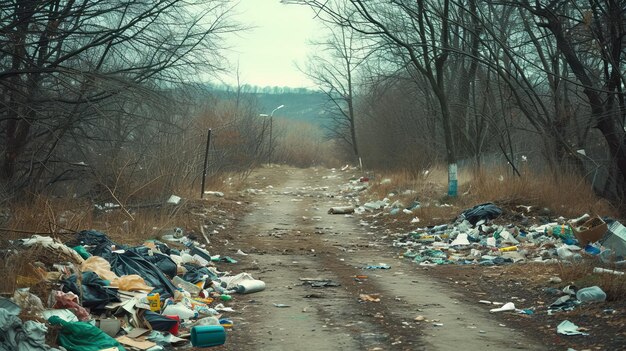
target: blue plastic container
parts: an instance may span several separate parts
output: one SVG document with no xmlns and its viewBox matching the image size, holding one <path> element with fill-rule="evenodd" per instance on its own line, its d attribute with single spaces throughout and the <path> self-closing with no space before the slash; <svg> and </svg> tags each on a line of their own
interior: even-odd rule
<svg viewBox="0 0 626 351">
<path fill-rule="evenodd" d="M 225 328 L 220 325 L 207 325 L 203 326 L 196 326 L 192 327 L 191 332 L 191 342 L 194 347 L 209 347 L 223 345 L 226 339 L 226 335 Z"/>
</svg>

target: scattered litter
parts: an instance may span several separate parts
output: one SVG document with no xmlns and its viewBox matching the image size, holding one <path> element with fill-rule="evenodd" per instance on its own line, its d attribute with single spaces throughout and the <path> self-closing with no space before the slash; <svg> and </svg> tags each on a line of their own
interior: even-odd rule
<svg viewBox="0 0 626 351">
<path fill-rule="evenodd" d="M 328 210 L 328 214 L 351 214 L 355 212 L 355 208 L 352 206 L 342 206 L 338 207 L 332 207 Z"/>
<path fill-rule="evenodd" d="M 362 268 L 367 269 L 384 269 L 386 270 L 391 268 L 392 267 L 384 263 L 380 263 L 377 265 L 369 265 Z"/>
<path fill-rule="evenodd" d="M 223 192 L 215 191 L 205 191 L 204 194 L 207 195 L 211 195 L 217 197 L 224 197 L 224 193 Z"/>
<path fill-rule="evenodd" d="M 278 308 L 287 308 L 292 306 L 286 304 L 274 303 L 273 305 Z"/>
<path fill-rule="evenodd" d="M 181 197 L 175 195 L 171 195 L 167 201 L 168 204 L 178 205 L 181 201 Z"/>
<path fill-rule="evenodd" d="M 625 273 L 621 271 L 612 270 L 598 267 L 595 267 L 593 270 L 594 273 L 605 273 L 617 275 L 624 275 Z"/>
<path fill-rule="evenodd" d="M 605 292 L 601 288 L 597 286 L 591 286 L 593 287 L 588 287 L 580 289 L 576 293 L 576 298 L 583 302 L 601 302 L 606 300 L 607 296 Z"/>
<path fill-rule="evenodd" d="M 359 297 L 359 301 L 362 302 L 380 302 L 380 299 L 381 295 L 379 294 L 360 294 Z"/>
<path fill-rule="evenodd" d="M 557 326 L 557 332 L 558 334 L 569 335 L 590 335 L 587 333 L 585 333 L 580 330 L 582 328 L 580 328 L 573 323 L 567 320 L 566 320 L 562 322 Z"/>
<path fill-rule="evenodd" d="M 337 282 L 328 279 L 310 278 L 300 278 L 299 280 L 303 282 L 303 284 L 307 284 L 314 288 L 327 287 L 336 287 L 341 286 L 341 284 Z"/>
<path fill-rule="evenodd" d="M 491 308 L 490 313 L 504 312 L 511 311 L 515 311 L 516 309 L 514 303 L 510 302 L 508 302 L 501 306 L 502 307 L 492 309 Z"/>
</svg>

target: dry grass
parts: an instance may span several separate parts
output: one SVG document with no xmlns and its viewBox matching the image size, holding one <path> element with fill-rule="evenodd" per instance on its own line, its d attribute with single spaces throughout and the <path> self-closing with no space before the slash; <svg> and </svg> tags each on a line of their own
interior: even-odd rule
<svg viewBox="0 0 626 351">
<path fill-rule="evenodd" d="M 165 230 L 176 227 L 199 227 L 197 223 L 189 223 L 192 217 L 188 216 L 190 205 L 200 197 L 200 189 L 185 188 L 175 194 L 183 198 L 181 205 L 175 206 L 149 200 L 143 200 L 143 192 L 157 191 L 159 182 L 155 182 L 142 187 L 141 192 L 136 192 L 129 196 L 120 195 L 122 208 L 106 210 L 99 210 L 87 199 L 53 198 L 41 194 L 13 203 L 8 210 L 10 216 L 4 228 L 0 228 L 4 243 L 0 242 L 0 247 L 8 245 L 5 241 L 28 237 L 34 234 L 56 237 L 64 241 L 73 236 L 73 233 L 83 230 L 94 229 L 104 232 L 117 242 L 129 244 L 133 244 L 149 238 L 154 238 Z M 235 177 L 224 176 L 207 179 L 206 190 L 229 192 L 233 192 L 242 186 L 243 182 Z M 205 197 L 204 203 L 217 200 Z"/>
<path fill-rule="evenodd" d="M 607 201 L 597 196 L 593 191 L 590 183 L 584 179 L 573 174 L 562 174 L 557 177 L 547 174 L 538 174 L 527 171 L 520 177 L 508 175 L 507 170 L 496 168 L 475 173 L 469 177 L 470 181 L 462 185 L 461 192 L 467 192 L 467 196 L 478 202 L 494 201 L 502 204 L 529 205 L 550 208 L 554 213 L 568 217 L 576 217 L 586 213 L 614 216 L 618 215 L 618 211 Z"/>
<path fill-rule="evenodd" d="M 9 211 L 10 217 L 6 229 L 8 229 L 2 237 L 4 239 L 13 239 L 26 237 L 38 233 L 42 235 L 62 235 L 65 233 L 72 233 L 92 226 L 94 217 L 93 206 L 85 200 L 53 198 L 42 195 L 36 195 L 31 199 L 27 199 L 12 204 Z"/>
<path fill-rule="evenodd" d="M 286 120 L 275 120 L 276 133 L 275 148 L 272 158 L 272 163 L 281 163 L 299 167 L 308 167 L 322 165 L 329 167 L 337 167 L 343 164 L 340 160 L 338 146 L 332 141 L 325 140 L 323 133 L 321 128 L 306 122 Z"/>
<path fill-rule="evenodd" d="M 559 263 L 558 267 L 559 273 L 559 277 L 565 282 L 570 282 L 578 287 L 599 286 L 607 295 L 607 300 L 611 301 L 618 300 L 623 300 L 626 295 L 626 275 L 618 275 L 606 273 L 594 273 L 592 270 L 600 265 L 598 261 L 594 259 L 592 260 L 585 260 L 573 263 Z M 607 267 L 608 269 L 619 270 L 619 268 L 613 267 Z"/>
<path fill-rule="evenodd" d="M 467 207 L 486 202 L 493 202 L 503 205 L 527 205 L 539 207 L 547 207 L 555 214 L 567 217 L 577 217 L 584 213 L 596 214 L 604 216 L 618 216 L 619 212 L 607 201 L 595 195 L 589 183 L 585 180 L 571 174 L 564 174 L 556 178 L 550 175 L 533 173 L 528 170 L 520 177 L 510 175 L 508 169 L 498 168 L 484 169 L 479 172 L 473 172 L 461 170 L 459 176 L 459 195 L 456 199 L 447 197 L 447 170 L 443 167 L 434 167 L 426 172 L 415 174 L 405 171 L 399 171 L 394 173 L 375 176 L 371 192 L 375 198 L 381 198 L 386 196 L 391 192 L 401 193 L 406 190 L 416 190 L 415 194 L 408 196 L 403 194 L 399 197 L 402 201 L 410 203 L 417 196 L 422 204 L 437 204 L 448 203 L 458 207 Z M 421 216 L 432 216 L 441 217 L 446 210 L 439 208 L 423 208 Z M 389 178 L 392 182 L 380 183 L 381 179 Z"/>
</svg>

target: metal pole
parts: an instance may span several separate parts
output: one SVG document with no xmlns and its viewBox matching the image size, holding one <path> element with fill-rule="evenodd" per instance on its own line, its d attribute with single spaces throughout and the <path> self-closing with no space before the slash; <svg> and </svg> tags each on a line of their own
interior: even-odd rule
<svg viewBox="0 0 626 351">
<path fill-rule="evenodd" d="M 269 137 L 269 142 L 268 161 L 268 166 L 271 165 L 272 146 L 272 138 L 273 120 L 273 116 L 270 116 L 270 120 Z"/>
<path fill-rule="evenodd" d="M 202 176 L 201 192 L 201 196 L 200 198 L 202 199 L 204 194 L 205 188 L 205 180 L 207 172 L 208 157 L 210 144 L 211 134 L 211 128 L 209 128 L 208 131 L 207 136 L 207 140 L 205 152 L 204 164 Z"/>
</svg>

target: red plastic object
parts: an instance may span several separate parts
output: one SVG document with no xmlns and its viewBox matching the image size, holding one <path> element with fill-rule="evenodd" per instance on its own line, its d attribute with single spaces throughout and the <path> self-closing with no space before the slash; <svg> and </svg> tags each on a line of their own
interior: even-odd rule
<svg viewBox="0 0 626 351">
<path fill-rule="evenodd" d="M 168 331 L 172 334 L 176 336 L 178 335 L 180 323 L 180 317 L 176 315 L 164 315 L 164 317 L 166 317 L 170 319 L 176 320 L 178 322 Z"/>
</svg>

